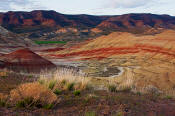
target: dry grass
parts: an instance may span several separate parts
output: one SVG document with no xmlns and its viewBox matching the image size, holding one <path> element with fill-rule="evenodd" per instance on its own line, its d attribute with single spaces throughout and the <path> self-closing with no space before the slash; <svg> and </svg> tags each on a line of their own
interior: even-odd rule
<svg viewBox="0 0 175 116">
<path fill-rule="evenodd" d="M 1 93 L 0 94 L 0 101 L 6 101 L 8 97 L 8 95 Z"/>
<path fill-rule="evenodd" d="M 25 99 L 31 98 L 34 102 L 38 102 L 39 101 L 44 104 L 50 104 L 54 103 L 57 99 L 56 95 L 50 90 L 44 86 L 38 83 L 39 82 L 35 82 L 33 83 L 29 83 L 23 84 L 19 86 L 15 89 L 10 92 L 10 100 L 14 103 L 16 103 Z"/>
<path fill-rule="evenodd" d="M 57 70 L 53 72 L 51 73 L 53 74 L 46 73 L 48 74 L 41 74 L 39 81 L 39 82 L 43 84 L 47 87 L 51 89 L 55 89 L 57 88 L 63 90 L 67 90 L 71 89 L 71 87 L 72 85 L 75 90 L 84 90 L 88 88 L 89 86 L 90 79 L 89 78 L 84 76 L 73 70 L 69 69 L 60 69 L 62 70 Z"/>
</svg>

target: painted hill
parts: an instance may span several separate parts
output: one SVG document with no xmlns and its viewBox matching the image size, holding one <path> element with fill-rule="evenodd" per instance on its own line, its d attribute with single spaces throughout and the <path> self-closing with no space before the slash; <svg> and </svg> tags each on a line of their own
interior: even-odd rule
<svg viewBox="0 0 175 116">
<path fill-rule="evenodd" d="M 24 38 L 18 35 L 7 30 L 1 26 L 0 27 L 0 45 L 3 46 L 1 45 L 6 46 L 25 46 L 34 45 L 34 43 L 32 43 L 32 41 L 26 38 Z"/>
<path fill-rule="evenodd" d="M 121 67 L 126 71 L 121 77 L 121 79 L 128 74 L 128 75 L 132 76 L 138 81 L 134 82 L 138 85 L 143 87 L 147 85 L 152 85 L 158 88 L 165 89 L 169 89 L 173 87 L 175 83 L 174 77 L 175 71 L 175 66 L 174 68 L 175 60 L 175 40 L 174 35 L 175 37 L 175 31 L 171 30 L 167 30 L 159 34 L 153 35 L 135 35 L 130 33 L 124 32 L 114 32 L 109 35 L 100 37 L 90 41 L 84 44 L 83 42 L 80 46 L 77 46 L 70 49 L 66 50 L 59 51 L 54 54 L 50 54 L 50 56 L 54 56 L 56 58 L 70 58 L 82 60 L 86 60 L 90 61 L 95 60 L 95 61 L 109 63 L 110 66 Z"/>
<path fill-rule="evenodd" d="M 13 52 L 5 55 L 3 57 L 3 61 L 9 62 L 6 65 L 7 68 L 11 68 L 10 69 L 19 71 L 22 70 L 35 72 L 40 71 L 42 70 L 57 67 L 54 64 L 38 55 L 30 50 L 28 49 L 20 49 L 18 50 Z"/>
</svg>

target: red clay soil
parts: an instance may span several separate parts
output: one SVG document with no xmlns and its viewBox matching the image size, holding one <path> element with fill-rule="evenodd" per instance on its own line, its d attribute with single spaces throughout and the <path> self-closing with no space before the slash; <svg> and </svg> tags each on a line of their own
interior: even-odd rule
<svg viewBox="0 0 175 116">
<path fill-rule="evenodd" d="M 43 58 L 37 54 L 28 49 L 22 49 L 18 50 L 14 52 L 10 53 L 6 55 L 5 54 L 3 60 L 9 62 L 6 65 L 6 67 L 11 68 L 13 67 L 13 69 L 25 69 L 31 71 L 29 70 L 36 71 L 48 68 L 53 68 L 56 66 L 53 63 Z"/>
<path fill-rule="evenodd" d="M 41 50 L 41 52 L 54 52 L 64 50 L 66 48 L 51 48 L 53 49 L 49 49 Z"/>
<path fill-rule="evenodd" d="M 87 56 L 89 60 L 89 58 L 106 58 L 112 55 L 127 54 L 132 54 L 141 52 L 146 53 L 155 53 L 164 55 L 172 57 L 175 57 L 175 52 L 174 50 L 170 50 L 165 48 L 160 48 L 162 47 L 148 45 L 136 44 L 135 46 L 127 47 L 112 47 L 96 49 L 83 51 L 70 53 L 68 54 L 64 54 L 52 55 L 50 55 L 58 58 L 62 58 L 74 56 Z"/>
</svg>

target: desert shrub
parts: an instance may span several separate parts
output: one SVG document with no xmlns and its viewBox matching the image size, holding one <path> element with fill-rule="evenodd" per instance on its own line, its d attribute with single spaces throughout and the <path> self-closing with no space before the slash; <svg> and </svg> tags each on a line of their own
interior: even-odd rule
<svg viewBox="0 0 175 116">
<path fill-rule="evenodd" d="M 163 92 L 161 91 L 157 88 L 155 86 L 149 85 L 145 87 L 145 91 L 146 93 L 155 94 L 161 94 Z"/>
<path fill-rule="evenodd" d="M 133 89 L 132 88 L 131 86 L 120 86 L 116 89 L 118 89 L 118 91 L 123 92 L 129 92 Z"/>
<path fill-rule="evenodd" d="M 56 95 L 60 95 L 62 91 L 58 89 L 55 89 L 54 92 Z"/>
<path fill-rule="evenodd" d="M 76 90 L 72 93 L 76 96 L 79 96 L 81 92 L 79 91 L 81 90 Z"/>
<path fill-rule="evenodd" d="M 87 113 L 86 111 L 85 116 L 96 116 L 96 113 L 92 111 L 88 112 Z"/>
<path fill-rule="evenodd" d="M 109 85 L 108 87 L 108 91 L 112 92 L 116 92 L 117 90 L 117 86 L 115 85 Z"/>
<path fill-rule="evenodd" d="M 72 91 L 73 89 L 74 91 L 74 83 L 69 83 L 65 86 L 66 90 Z"/>
<path fill-rule="evenodd" d="M 44 84 L 46 82 L 43 80 L 39 80 L 37 81 L 41 84 Z"/>
<path fill-rule="evenodd" d="M 4 107 L 6 104 L 8 96 L 4 94 L 0 93 L 0 107 Z"/>
<path fill-rule="evenodd" d="M 49 82 L 49 87 L 48 88 L 52 90 L 54 87 L 56 83 L 56 81 L 53 81 Z"/>
<path fill-rule="evenodd" d="M 25 105 L 24 101 L 19 101 L 16 103 L 16 107 L 19 108 L 24 108 L 25 106 Z"/>
<path fill-rule="evenodd" d="M 114 116 L 124 116 L 124 113 L 120 111 L 121 112 L 119 112 Z"/>
<path fill-rule="evenodd" d="M 0 101 L 0 107 L 5 107 L 6 103 L 5 101 L 1 100 Z"/>
<path fill-rule="evenodd" d="M 5 70 L 4 72 L 0 72 L 0 77 L 3 78 L 7 78 L 8 76 L 8 74 Z"/>
<path fill-rule="evenodd" d="M 29 105 L 28 101 L 29 102 L 32 102 L 29 99 L 29 98 L 33 100 L 32 101 L 35 105 L 38 102 L 40 102 L 41 105 L 51 104 L 55 102 L 57 99 L 56 95 L 50 90 L 44 86 L 37 82 L 33 82 L 35 83 L 29 83 L 23 84 L 19 86 L 15 89 L 10 91 L 10 101 L 12 101 L 14 103 L 19 105 L 19 106 L 23 105 L 24 102 L 24 105 Z"/>
<path fill-rule="evenodd" d="M 32 98 L 25 98 L 25 99 L 17 102 L 16 105 L 17 108 L 30 107 L 36 105 L 36 103 L 35 101 L 34 103 Z"/>
<path fill-rule="evenodd" d="M 54 106 L 54 104 L 47 104 L 42 107 L 45 109 L 52 109 Z"/>
<path fill-rule="evenodd" d="M 173 99 L 173 97 L 168 95 L 169 96 L 165 96 L 165 99 Z"/>
<path fill-rule="evenodd" d="M 89 78 L 85 77 L 82 75 L 81 75 L 77 72 L 73 70 L 67 69 L 63 69 L 61 70 L 57 70 L 53 72 L 47 72 L 47 74 L 44 73 L 40 75 L 40 77 L 39 82 L 48 87 L 49 84 L 51 86 L 48 88 L 57 88 L 61 90 L 67 90 L 71 91 L 75 89 L 76 90 L 84 90 L 88 88 L 89 86 Z M 52 74 L 49 74 L 50 73 Z M 50 83 L 51 82 L 53 83 Z"/>
</svg>

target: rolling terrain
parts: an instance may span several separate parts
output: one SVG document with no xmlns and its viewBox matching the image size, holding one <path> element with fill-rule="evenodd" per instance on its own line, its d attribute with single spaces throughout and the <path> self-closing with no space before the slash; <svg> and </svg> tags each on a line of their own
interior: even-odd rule
<svg viewBox="0 0 175 116">
<path fill-rule="evenodd" d="M 15 115 L 42 115 L 89 116 L 143 116 L 175 116 L 175 77 L 175 17 L 167 15 L 145 14 L 128 14 L 112 16 L 97 16 L 81 14 L 79 15 L 71 15 L 63 14 L 53 11 L 36 10 L 29 12 L 10 11 L 5 13 L 0 13 L 0 85 L 0 115 L 5 115 L 10 116 Z"/>
<path fill-rule="evenodd" d="M 135 84 L 141 87 L 147 86 L 148 85 L 152 85 L 163 90 L 169 89 L 174 87 L 175 82 L 174 77 L 174 69 L 175 53 L 174 55 L 175 50 L 174 45 L 175 41 L 174 37 L 175 35 L 175 31 L 171 30 L 166 30 L 159 34 L 153 35 L 135 35 L 130 33 L 124 32 L 115 32 L 110 34 L 106 36 L 102 36 L 93 40 L 88 41 L 88 42 L 77 47 L 78 46 L 71 48 L 67 49 L 56 52 L 51 53 L 47 56 L 54 58 L 72 59 L 78 61 L 87 61 L 92 62 L 92 65 L 95 65 L 94 62 L 101 63 L 107 63 L 113 67 L 121 67 L 125 70 L 123 74 L 117 78 L 121 77 L 122 78 L 126 77 L 127 73 L 132 77 L 134 77 L 136 80 Z"/>
<path fill-rule="evenodd" d="M 0 13 L 0 25 L 13 32 L 23 36 L 24 37 L 29 38 L 33 40 L 58 40 L 74 42 L 78 42 L 98 37 L 102 35 L 106 35 L 112 32 L 118 31 L 123 32 L 129 32 L 139 34 L 151 34 L 160 33 L 162 29 L 174 29 L 175 25 L 175 17 L 167 15 L 145 14 L 130 14 L 111 16 L 97 16 L 81 14 L 82 15 L 72 15 L 62 14 L 54 11 L 50 11 L 36 10 L 37 11 L 25 12 L 12 12 L 12 11 L 4 13 Z"/>
</svg>

